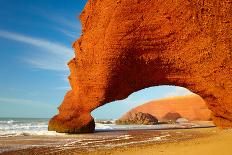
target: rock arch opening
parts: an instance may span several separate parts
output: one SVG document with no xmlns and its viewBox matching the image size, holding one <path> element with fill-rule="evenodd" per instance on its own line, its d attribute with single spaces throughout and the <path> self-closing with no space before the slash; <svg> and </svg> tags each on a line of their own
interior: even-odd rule
<svg viewBox="0 0 232 155">
<path fill-rule="evenodd" d="M 123 100 L 115 101 L 104 105 L 96 109 L 91 113 L 95 120 L 118 120 L 118 125 L 121 120 L 121 124 L 129 124 L 131 121 L 131 124 L 135 123 L 136 124 L 136 120 L 131 119 L 139 119 L 137 122 L 138 124 L 143 122 L 148 124 L 153 122 L 146 122 L 149 120 L 140 120 L 143 118 L 137 118 L 136 114 L 138 113 L 139 117 L 145 117 L 142 119 L 146 119 L 146 116 L 141 115 L 140 113 L 146 114 L 150 114 L 156 118 L 157 118 L 160 123 L 174 123 L 180 118 L 190 121 L 207 121 L 211 120 L 211 113 L 203 99 L 201 97 L 182 87 L 170 86 L 159 86 L 155 87 L 149 87 L 133 93 Z M 136 118 L 132 118 L 132 116 L 136 116 Z"/>
</svg>

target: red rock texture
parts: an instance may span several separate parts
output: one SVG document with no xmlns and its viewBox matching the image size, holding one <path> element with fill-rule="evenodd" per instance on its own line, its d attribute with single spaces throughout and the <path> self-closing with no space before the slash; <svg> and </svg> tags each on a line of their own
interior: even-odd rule
<svg viewBox="0 0 232 155">
<path fill-rule="evenodd" d="M 59 108 L 59 114 L 50 120 L 49 129 L 61 132 L 83 131 L 86 125 L 93 127 L 94 120 L 90 115 L 91 111 L 109 102 L 126 98 L 129 94 L 147 87 L 162 85 L 174 85 L 184 87 L 201 96 L 206 102 L 213 115 L 214 122 L 219 126 L 224 127 L 232 127 L 232 32 L 231 28 L 232 10 L 232 0 L 134 0 L 89 0 L 86 5 L 80 17 L 82 25 L 82 35 L 73 45 L 76 57 L 69 64 L 71 72 L 70 79 L 72 90 L 68 92 L 62 104 Z M 92 129 L 86 132 L 95 130 Z"/>
<path fill-rule="evenodd" d="M 128 113 L 136 113 L 140 112 L 144 113 L 148 113 L 152 115 L 158 119 L 160 121 L 166 121 L 171 120 L 175 121 L 177 119 L 181 117 L 188 119 L 190 121 L 206 121 L 210 120 L 211 116 L 211 112 L 210 111 L 207 107 L 205 102 L 204 101 L 200 96 L 196 95 L 186 95 L 188 96 L 184 96 L 167 98 L 159 100 L 152 101 L 141 105 L 129 111 Z"/>
</svg>

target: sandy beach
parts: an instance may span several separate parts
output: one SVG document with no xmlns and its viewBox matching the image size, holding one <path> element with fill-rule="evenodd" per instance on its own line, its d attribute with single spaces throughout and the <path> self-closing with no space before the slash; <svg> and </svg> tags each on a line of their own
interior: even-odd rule
<svg viewBox="0 0 232 155">
<path fill-rule="evenodd" d="M 197 129 L 199 132 L 206 135 L 198 137 L 185 140 L 164 143 L 158 144 L 147 144 L 143 146 L 134 146 L 107 151 L 95 152 L 89 154 L 96 155 L 100 154 L 123 155 L 142 155 L 140 154 L 147 155 L 231 155 L 232 153 L 232 130 L 220 130 L 216 128 L 214 129 Z"/>
<path fill-rule="evenodd" d="M 68 154 L 77 155 L 101 155 L 105 154 L 120 155 L 118 154 L 127 155 L 149 155 L 151 154 L 172 155 L 176 154 L 181 155 L 205 154 L 216 155 L 231 155 L 232 151 L 232 130 L 221 130 L 215 127 L 211 128 L 186 129 L 170 130 L 143 130 L 121 131 L 99 132 L 92 134 L 71 135 L 59 136 L 30 136 L 14 137 L 0 138 L 0 145 L 1 155 L 16 155 L 20 154 L 26 155 L 41 154 L 53 154 L 64 155 Z"/>
</svg>

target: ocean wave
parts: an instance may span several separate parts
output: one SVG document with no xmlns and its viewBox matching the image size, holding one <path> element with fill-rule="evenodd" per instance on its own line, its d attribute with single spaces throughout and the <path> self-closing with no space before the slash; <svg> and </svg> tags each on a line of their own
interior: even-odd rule
<svg viewBox="0 0 232 155">
<path fill-rule="evenodd" d="M 1 119 L 0 124 L 12 124 L 18 121 L 12 120 L 2 120 Z"/>
<path fill-rule="evenodd" d="M 0 136 L 1 138 L 8 137 L 24 136 L 57 136 L 66 135 L 62 133 L 58 133 L 54 131 L 40 130 L 42 131 L 6 131 L 8 132 L 4 131 L 5 132 L 0 131 Z"/>
<path fill-rule="evenodd" d="M 0 120 L 0 137 L 19 136 L 38 135 L 60 135 L 55 132 L 49 131 L 48 130 L 48 120 L 36 119 L 15 119 L 17 120 L 9 119 L 2 120 L 4 119 Z M 185 128 L 189 128 L 189 124 L 188 126 L 180 124 L 172 124 L 152 125 L 124 125 L 108 124 L 96 123 L 96 128 L 95 126 L 96 131 L 107 131 L 118 130 L 116 131 L 124 130 L 128 130 L 153 129 L 158 129 L 156 130 L 165 129 L 170 129 Z M 198 126 L 191 126 L 194 127 L 200 127 Z M 129 137 L 124 137 L 127 138 L 131 138 Z"/>
<path fill-rule="evenodd" d="M 0 137 L 6 137 L 19 136 L 36 135 L 54 135 L 55 133 L 47 131 L 48 126 L 48 122 L 47 120 L 37 119 L 7 119 L 3 120 L 4 119 L 0 120 Z"/>
<path fill-rule="evenodd" d="M 114 128 L 112 126 L 104 124 L 99 123 L 95 123 L 96 127 L 94 128 L 97 130 L 111 130 Z"/>
<path fill-rule="evenodd" d="M 33 124 L 14 124 L 12 125 L 0 125 L 0 130 L 7 130 L 5 131 L 10 130 L 28 130 L 32 129 L 30 130 L 37 129 L 45 129 L 49 126 L 47 124 L 45 125 L 46 124 L 41 125 Z"/>
</svg>

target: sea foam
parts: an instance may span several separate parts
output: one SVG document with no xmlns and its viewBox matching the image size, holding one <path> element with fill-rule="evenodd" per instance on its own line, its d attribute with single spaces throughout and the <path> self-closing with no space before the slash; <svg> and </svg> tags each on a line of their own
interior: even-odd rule
<svg viewBox="0 0 232 155">
<path fill-rule="evenodd" d="M 49 136 L 63 135 L 52 131 L 48 131 L 48 119 L 5 119 L 1 118 L 0 123 L 0 137 L 8 137 L 21 136 L 40 135 L 51 135 Z"/>
</svg>

